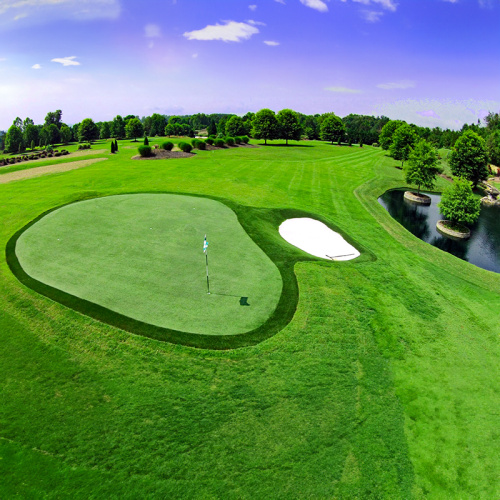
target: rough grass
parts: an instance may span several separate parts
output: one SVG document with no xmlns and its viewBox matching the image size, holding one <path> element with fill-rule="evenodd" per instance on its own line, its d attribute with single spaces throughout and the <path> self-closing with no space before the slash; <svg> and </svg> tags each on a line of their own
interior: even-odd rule
<svg viewBox="0 0 500 500">
<path fill-rule="evenodd" d="M 318 214 L 356 242 L 371 259 L 338 263 L 298 262 L 295 267 L 300 296 L 293 320 L 280 332 L 257 345 L 229 351 L 200 350 L 136 336 L 77 313 L 19 284 L 3 259 L 0 263 L 0 374 L 3 389 L 0 407 L 1 497 L 89 498 L 202 497 L 247 498 L 495 498 L 499 496 L 498 421 L 498 322 L 493 312 L 500 310 L 500 276 L 475 267 L 416 239 L 389 216 L 376 200 L 386 189 L 403 186 L 402 174 L 380 149 L 348 148 L 305 141 L 298 146 L 201 151 L 189 161 L 135 162 L 124 149 L 104 163 L 82 169 L 0 186 L 1 241 L 4 247 L 11 236 L 39 214 L 75 199 L 126 192 L 165 191 L 210 195 L 264 211 L 283 208 Z M 271 225 L 257 229 L 272 232 Z M 439 190 L 447 183 L 439 178 Z"/>
</svg>

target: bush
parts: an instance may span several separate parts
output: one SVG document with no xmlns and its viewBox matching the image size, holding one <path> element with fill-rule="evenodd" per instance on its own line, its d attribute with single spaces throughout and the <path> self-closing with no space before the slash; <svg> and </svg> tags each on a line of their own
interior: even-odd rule
<svg viewBox="0 0 500 500">
<path fill-rule="evenodd" d="M 147 145 L 143 145 L 138 148 L 139 153 L 141 157 L 150 157 L 151 155 L 151 147 Z"/>
<path fill-rule="evenodd" d="M 225 141 L 228 146 L 234 146 L 235 144 L 235 139 L 232 137 L 227 137 L 226 136 Z"/>
<path fill-rule="evenodd" d="M 53 154 L 52 153 L 48 153 L 47 156 L 48 157 L 53 157 Z"/>
<path fill-rule="evenodd" d="M 241 138 L 243 143 L 248 144 L 250 139 L 249 138 L 249 137 L 245 135 L 246 136 L 242 136 Z"/>
<path fill-rule="evenodd" d="M 190 153 L 192 150 L 193 149 L 191 144 L 184 142 L 180 142 L 179 145 L 178 145 L 181 150 L 186 153 Z"/>
<path fill-rule="evenodd" d="M 379 147 L 379 144 L 377 142 L 373 142 L 375 143 L 372 143 L 372 147 Z"/>
<path fill-rule="evenodd" d="M 55 157 L 59 157 L 63 154 L 60 152 L 55 152 L 54 155 Z"/>
<path fill-rule="evenodd" d="M 168 141 L 161 143 L 161 149 L 168 150 L 166 151 L 171 151 L 173 148 L 174 144 L 172 142 Z"/>
<path fill-rule="evenodd" d="M 197 148 L 198 146 L 198 142 L 199 144 L 200 140 L 196 138 L 192 139 L 191 143 L 193 148 Z"/>
<path fill-rule="evenodd" d="M 234 137 L 235 144 L 241 144 L 242 142 L 242 138 L 239 136 L 235 136 L 237 137 Z"/>
<path fill-rule="evenodd" d="M 205 143 L 209 145 L 213 145 L 214 143 L 214 139 L 209 137 L 209 138 L 206 139 Z"/>
<path fill-rule="evenodd" d="M 214 144 L 216 147 L 220 147 L 220 148 L 224 147 L 225 143 L 223 139 L 217 138 L 216 140 L 215 138 Z"/>
<path fill-rule="evenodd" d="M 52 153 L 53 151 L 53 147 L 49 145 L 49 146 L 46 147 L 47 154 L 48 153 Z"/>
<path fill-rule="evenodd" d="M 144 141 L 144 145 L 149 145 L 149 141 L 147 136 L 145 136 Z"/>
<path fill-rule="evenodd" d="M 200 150 L 206 150 L 206 143 L 202 140 L 198 140 L 197 145 L 196 147 Z"/>
</svg>

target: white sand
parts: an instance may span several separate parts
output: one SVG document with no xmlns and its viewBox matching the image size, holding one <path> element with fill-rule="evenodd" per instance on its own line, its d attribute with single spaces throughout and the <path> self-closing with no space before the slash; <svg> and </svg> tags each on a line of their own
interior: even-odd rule
<svg viewBox="0 0 500 500">
<path fill-rule="evenodd" d="M 344 239 L 341 235 L 333 231 L 321 222 L 310 218 L 297 218 L 285 220 L 280 226 L 279 231 L 280 235 L 289 243 L 314 256 L 335 261 L 351 260 L 359 256 L 360 252 L 347 242 Z"/>
</svg>

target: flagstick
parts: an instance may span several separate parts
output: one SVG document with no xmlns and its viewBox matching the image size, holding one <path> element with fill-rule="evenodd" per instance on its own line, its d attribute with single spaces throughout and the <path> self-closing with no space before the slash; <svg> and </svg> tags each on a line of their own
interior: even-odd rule
<svg viewBox="0 0 500 500">
<path fill-rule="evenodd" d="M 205 254 L 206 256 L 206 266 L 207 284 L 207 294 L 210 294 L 209 284 L 209 280 L 208 263 L 208 249 Z"/>
</svg>

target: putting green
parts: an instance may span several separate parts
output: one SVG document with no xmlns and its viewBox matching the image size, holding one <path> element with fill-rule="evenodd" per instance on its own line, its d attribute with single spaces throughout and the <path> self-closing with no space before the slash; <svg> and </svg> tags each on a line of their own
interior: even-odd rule
<svg viewBox="0 0 500 500">
<path fill-rule="evenodd" d="M 20 264 L 26 274 L 39 282 L 105 309 L 140 322 L 177 331 L 208 335 L 236 335 L 258 328 L 272 315 L 278 304 L 282 290 L 282 279 L 277 267 L 246 233 L 232 210 L 224 204 L 207 198 L 158 193 L 154 194 L 135 194 L 111 196 L 72 203 L 48 213 L 23 232 L 17 241 L 15 251 Z M 203 242 L 205 233 L 209 242 L 208 252 L 211 295 L 207 294 L 207 288 Z"/>
</svg>

